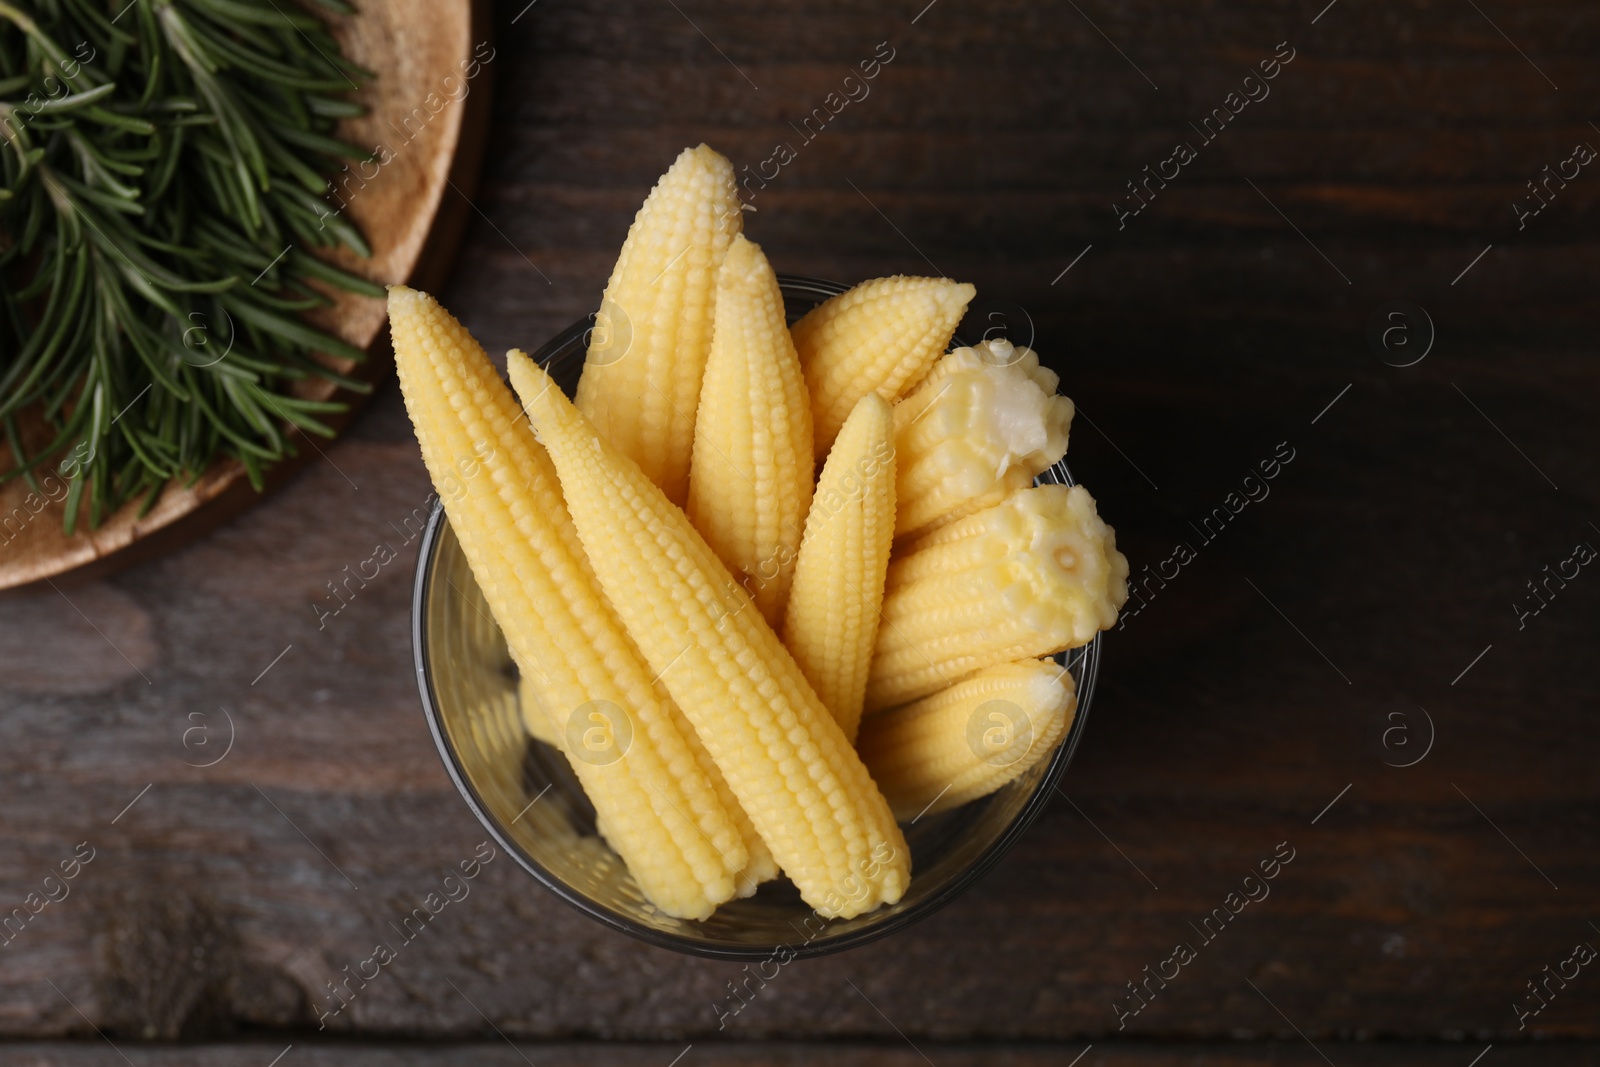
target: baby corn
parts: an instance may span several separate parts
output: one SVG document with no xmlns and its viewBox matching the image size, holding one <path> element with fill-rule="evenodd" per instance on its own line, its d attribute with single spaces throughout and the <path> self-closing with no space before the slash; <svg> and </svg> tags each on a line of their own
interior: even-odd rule
<svg viewBox="0 0 1600 1067">
<path fill-rule="evenodd" d="M 1098 517 L 1092 497 L 1080 486 L 1046 485 L 1020 490 L 1005 502 L 947 525 L 915 541 L 889 567 L 883 611 L 866 693 L 866 711 L 887 708 L 931 693 L 989 666 L 1019 659 L 1048 655 L 1087 643 L 1097 631 L 1111 626 L 1127 595 L 1127 561 L 1115 547 L 1114 531 Z"/>
<path fill-rule="evenodd" d="M 710 356 L 707 361 L 696 422 L 687 515 L 721 560 L 750 590 L 765 619 L 773 626 L 781 624 L 813 484 L 812 422 L 807 391 L 786 322 L 779 282 L 759 247 L 740 235 L 735 236 L 718 275 Z"/>
<path fill-rule="evenodd" d="M 994 792 L 1048 757 L 1072 721 L 1076 705 L 1073 678 L 1050 658 L 997 665 L 911 704 L 868 718 L 863 724 L 857 749 L 901 822 L 957 807 Z"/>
<path fill-rule="evenodd" d="M 923 383 L 895 408 L 898 496 L 897 537 L 911 537 L 1000 502 L 1064 456 L 1074 409 L 1071 400 L 1056 393 L 1057 374 L 1040 366 L 1036 354 L 1000 339 L 956 350 L 939 360 Z"/>
<path fill-rule="evenodd" d="M 735 897 L 751 896 L 760 884 L 776 877 L 779 872 L 775 861 L 691 725 L 668 695 L 658 689 L 657 694 L 675 729 L 692 752 L 700 773 L 710 782 L 722 806 L 734 823 L 748 856 L 746 864 L 737 872 Z M 539 686 L 525 671 L 519 680 L 519 700 L 522 723 L 530 736 L 561 751 L 565 750 L 564 723 L 555 724 L 540 703 Z M 597 814 L 597 828 L 609 842 L 603 811 Z"/>
<path fill-rule="evenodd" d="M 718 270 L 731 240 L 743 225 L 731 163 L 704 144 L 683 151 L 655 186 L 636 215 L 606 288 L 577 393 L 578 406 L 617 449 L 635 460 L 676 504 L 686 500 L 697 401 L 711 341 L 714 293 Z"/>
<path fill-rule="evenodd" d="M 792 331 L 812 401 L 816 455 L 824 457 L 860 397 L 874 391 L 892 403 L 924 376 L 946 348 L 976 289 L 971 285 L 940 278 L 895 276 L 866 281 L 816 307 L 793 326 Z"/>
<path fill-rule="evenodd" d="M 633 463 L 606 444 L 540 368 L 518 351 L 507 356 L 511 378 L 558 471 L 572 517 L 600 581 L 646 659 L 689 718 L 772 853 L 809 905 L 825 916 L 851 917 L 901 897 L 909 879 L 910 853 L 888 807 L 844 735 L 750 599 L 687 520 Z"/>
<path fill-rule="evenodd" d="M 807 518 L 782 632 L 784 644 L 850 741 L 856 736 L 877 629 L 894 529 L 895 507 L 895 459 L 892 441 L 892 415 L 888 403 L 873 392 L 861 398 L 829 452 Z"/>
<path fill-rule="evenodd" d="M 749 859 L 737 826 L 653 687 L 652 676 L 599 591 L 562 501 L 556 473 L 491 363 L 467 331 L 430 297 L 397 285 L 390 290 L 389 312 L 398 376 L 427 468 L 442 498 L 466 558 L 551 729 L 562 732 L 575 714 L 584 735 L 600 742 L 599 754 L 575 753 L 567 735 L 561 747 L 605 824 L 608 837 L 650 900 L 669 915 L 701 919 L 736 893 L 735 879 Z"/>
<path fill-rule="evenodd" d="M 760 884 L 776 878 L 781 872 L 776 860 L 693 726 L 662 685 L 658 681 L 657 690 L 670 714 L 673 724 L 692 752 L 699 770 L 711 782 L 721 806 L 730 814 L 748 857 L 743 869 L 738 872 L 735 896 L 741 898 L 753 895 Z"/>
</svg>

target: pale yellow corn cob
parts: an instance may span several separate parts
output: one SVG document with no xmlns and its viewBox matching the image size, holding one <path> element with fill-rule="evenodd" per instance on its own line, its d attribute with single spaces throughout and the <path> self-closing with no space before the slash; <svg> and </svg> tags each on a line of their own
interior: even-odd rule
<svg viewBox="0 0 1600 1067">
<path fill-rule="evenodd" d="M 700 772 L 711 783 L 723 808 L 733 821 L 748 856 L 747 864 L 737 872 L 735 897 L 752 896 L 760 884 L 776 877 L 779 872 L 776 862 L 691 725 L 670 697 L 658 687 L 657 694 L 671 719 L 673 726 L 692 752 Z M 519 684 L 519 701 L 522 720 L 529 735 L 561 751 L 565 751 L 564 723 L 554 723 L 540 703 L 538 688 L 524 671 Z M 597 829 L 607 841 L 611 840 L 602 811 L 597 813 Z"/>
<path fill-rule="evenodd" d="M 850 744 L 749 597 L 686 519 L 631 461 L 607 445 L 539 367 L 515 350 L 507 356 L 511 378 L 559 473 L 571 514 L 600 580 L 643 654 L 687 715 L 770 850 L 808 904 L 823 915 L 849 917 L 900 898 L 909 879 L 910 853 L 889 809 Z"/>
<path fill-rule="evenodd" d="M 694 436 L 694 420 L 704 367 L 710 349 L 716 276 L 731 239 L 742 229 L 742 213 L 730 162 L 704 144 L 683 151 L 655 186 L 636 215 L 606 287 L 577 394 L 578 406 L 615 447 L 635 460 L 676 504 L 685 501 Z"/>
<path fill-rule="evenodd" d="M 997 663 L 1051 654 L 1087 643 L 1097 631 L 1111 626 L 1127 595 L 1127 561 L 1115 547 L 1114 531 L 1098 517 L 1092 497 L 1080 486 L 1047 485 L 1020 490 L 1003 503 L 950 524 L 912 543 L 907 553 L 889 564 L 883 610 L 866 696 L 867 712 L 914 700 Z"/>
<path fill-rule="evenodd" d="M 759 885 L 774 878 L 780 873 L 777 864 L 691 724 L 658 681 L 654 690 L 674 729 L 692 753 L 699 771 L 711 784 L 722 808 L 732 820 L 748 858 L 742 869 L 736 871 L 735 897 L 747 897 L 754 894 Z M 554 722 L 539 704 L 538 685 L 531 684 L 525 671 L 520 682 L 522 715 L 530 736 L 565 752 L 567 722 Z M 604 594 L 595 581 L 586 557 L 581 558 L 586 576 L 604 601 Z M 611 841 L 603 811 L 597 812 L 597 828 L 607 841 Z M 723 856 L 731 862 L 740 853 L 736 848 Z M 637 649 L 630 637 L 627 641 L 632 656 L 638 657 Z M 563 509 L 564 528 L 576 536 Z"/>
<path fill-rule="evenodd" d="M 1026 346 L 1016 347 L 1004 336 L 978 342 L 972 346 L 954 349 L 940 357 L 922 380 L 908 389 L 907 394 L 921 391 L 924 386 L 937 383 L 949 375 L 958 371 L 988 368 L 997 369 L 1009 368 L 1033 381 L 1048 396 L 1057 393 L 1060 378 L 1054 371 L 1040 364 L 1037 352 Z"/>
<path fill-rule="evenodd" d="M 862 396 L 874 391 L 892 403 L 920 379 L 945 349 L 976 289 L 970 284 L 939 278 L 895 276 L 866 281 L 816 307 L 793 326 L 792 332 L 811 396 L 816 454 L 819 458 L 827 453 L 844 422 Z"/>
<path fill-rule="evenodd" d="M 740 234 L 734 238 L 718 275 L 711 351 L 706 366 L 696 420 L 687 514 L 722 561 L 750 590 L 765 619 L 775 627 L 781 622 L 813 486 L 812 422 L 807 391 L 787 325 L 778 280 L 760 248 Z"/>
<path fill-rule="evenodd" d="M 912 537 L 1000 502 L 1064 456 L 1074 408 L 1070 399 L 1056 393 L 1057 375 L 1041 366 L 1030 348 L 1015 349 L 1004 339 L 951 352 L 937 363 L 924 382 L 895 408 L 898 491 L 897 537 Z"/>
<path fill-rule="evenodd" d="M 735 879 L 749 859 L 736 825 L 653 687 L 651 674 L 597 588 L 561 497 L 555 471 L 481 347 L 433 298 L 399 286 L 390 289 L 389 311 L 398 375 L 424 458 L 475 577 L 553 730 L 562 730 L 572 716 L 613 704 L 633 730 L 626 752 L 609 763 L 577 757 L 563 744 L 575 773 L 607 825 L 608 836 L 649 900 L 673 916 L 703 918 L 737 891 Z"/>
<path fill-rule="evenodd" d="M 898 819 L 904 822 L 954 808 L 997 791 L 1050 755 L 1072 721 L 1076 705 L 1073 678 L 1052 659 L 999 664 L 918 701 L 866 719 L 857 748 Z"/>
<path fill-rule="evenodd" d="M 828 453 L 806 521 L 782 633 L 785 645 L 849 740 L 855 740 L 876 635 L 894 529 L 895 481 L 891 410 L 886 400 L 871 392 L 860 400 Z"/>
<path fill-rule="evenodd" d="M 692 724 L 667 691 L 665 686 L 658 679 L 656 689 L 670 715 L 675 728 L 691 750 L 700 770 L 711 783 L 723 808 L 732 818 L 747 855 L 747 861 L 737 877 L 736 896 L 741 898 L 753 895 L 760 884 L 776 878 L 780 872 L 777 862 Z M 637 647 L 629 638 L 629 644 L 637 653 Z"/>
</svg>

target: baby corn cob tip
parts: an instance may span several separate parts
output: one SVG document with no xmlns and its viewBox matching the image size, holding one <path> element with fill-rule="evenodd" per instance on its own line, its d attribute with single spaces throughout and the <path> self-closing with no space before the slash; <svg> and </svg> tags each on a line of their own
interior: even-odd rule
<svg viewBox="0 0 1600 1067">
<path fill-rule="evenodd" d="M 874 391 L 892 403 L 923 377 L 945 349 L 976 291 L 974 286 L 944 278 L 895 276 L 866 281 L 814 308 L 791 329 L 812 399 L 815 445 L 818 458 L 825 455 L 860 397 Z"/>
<path fill-rule="evenodd" d="M 866 696 L 867 711 L 890 707 L 929 694 L 993 664 L 1052 654 L 1087 643 L 1098 630 L 1110 628 L 1127 596 L 1127 561 L 1115 547 L 1114 531 L 1099 518 L 1091 495 L 1082 486 L 1044 485 L 1018 491 L 1002 503 L 949 524 L 911 543 L 904 554 L 890 563 L 883 609 Z"/>
<path fill-rule="evenodd" d="M 812 423 L 808 396 L 787 324 L 777 278 L 760 248 L 740 235 L 735 236 L 718 275 L 711 348 L 704 375 L 696 421 L 687 515 L 721 560 L 750 590 L 764 617 L 775 627 L 781 622 L 813 486 Z"/>
<path fill-rule="evenodd" d="M 676 504 L 685 501 L 693 443 L 695 412 L 711 340 L 715 286 L 719 267 L 732 239 L 742 228 L 742 211 L 731 162 L 703 144 L 683 151 L 657 183 L 636 215 L 606 288 L 577 393 L 578 406 L 617 449 L 635 460 Z"/>
<path fill-rule="evenodd" d="M 551 730 L 557 734 L 586 708 L 616 709 L 608 726 L 626 725 L 632 738 L 602 759 L 590 759 L 567 743 L 561 747 L 606 827 L 606 834 L 650 901 L 669 915 L 701 919 L 739 890 L 734 880 L 750 861 L 736 822 L 671 718 L 641 657 L 600 593 L 562 500 L 555 469 L 523 420 L 517 402 L 471 335 L 430 296 L 397 285 L 389 291 L 389 313 L 399 381 L 424 459 L 468 563 Z"/>
<path fill-rule="evenodd" d="M 1049 756 L 1073 719 L 1076 703 L 1072 676 L 1052 659 L 998 664 L 939 692 L 893 710 L 866 718 L 857 748 L 901 822 L 957 807 L 998 790 Z"/>
<path fill-rule="evenodd" d="M 685 517 L 634 463 L 609 446 L 536 365 L 518 351 L 507 356 L 512 381 L 558 471 L 571 515 L 600 581 L 636 643 L 693 726 L 779 865 L 819 915 L 849 917 L 900 898 L 910 877 L 910 854 L 891 812 L 849 742 L 747 595 Z"/>
<path fill-rule="evenodd" d="M 826 460 L 807 517 L 782 631 L 784 643 L 849 740 L 856 736 L 877 629 L 894 529 L 895 505 L 895 462 L 890 404 L 873 392 L 866 394 L 846 421 Z"/>
</svg>

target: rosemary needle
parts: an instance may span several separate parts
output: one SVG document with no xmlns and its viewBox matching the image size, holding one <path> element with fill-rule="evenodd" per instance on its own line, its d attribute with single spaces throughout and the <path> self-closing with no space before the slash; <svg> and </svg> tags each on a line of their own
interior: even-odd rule
<svg viewBox="0 0 1600 1067">
<path fill-rule="evenodd" d="M 361 351 L 309 324 L 302 313 L 331 303 L 325 285 L 380 297 L 382 289 L 319 258 L 314 251 L 336 247 L 371 255 L 361 233 L 322 202 L 341 160 L 371 158 L 332 136 L 337 119 L 361 113 L 345 94 L 371 75 L 346 59 L 320 17 L 287 0 L 34 0 L 26 5 L 0 0 L 0 425 L 4 433 L 0 483 L 26 477 L 36 491 L 46 470 L 67 479 L 66 533 L 85 515 L 91 527 L 131 500 L 147 511 L 170 480 L 193 481 L 219 457 L 236 457 L 257 489 L 267 468 L 293 451 L 285 425 L 331 437 L 322 417 L 345 406 L 295 397 L 294 382 L 317 376 L 359 392 L 369 388 L 326 366 L 318 356 L 360 360 Z M 51 439 L 26 452 L 23 427 L 43 419 Z M 317 0 L 330 13 L 350 13 L 339 0 Z"/>
</svg>

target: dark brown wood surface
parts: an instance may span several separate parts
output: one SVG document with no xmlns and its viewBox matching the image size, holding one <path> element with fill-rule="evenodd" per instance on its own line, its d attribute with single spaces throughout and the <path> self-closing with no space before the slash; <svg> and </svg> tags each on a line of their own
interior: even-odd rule
<svg viewBox="0 0 1600 1067">
<path fill-rule="evenodd" d="M 1586 966 L 1533 1001 L 1527 986 L 1600 937 L 1599 571 L 1585 565 L 1536 613 L 1527 585 L 1600 538 L 1600 373 L 1594 354 L 1600 168 L 1587 164 L 1520 231 L 1512 205 L 1581 142 L 1596 146 L 1600 9 L 1568 0 L 1497 0 L 971 3 L 753 5 L 699 0 L 517 3 L 497 8 L 496 107 L 474 223 L 442 297 L 493 351 L 536 344 L 593 307 L 635 207 L 677 149 L 704 140 L 753 170 L 783 141 L 798 154 L 756 198 L 746 228 L 782 270 L 848 280 L 932 269 L 977 282 L 981 310 L 1031 335 L 1080 407 L 1069 456 L 1140 574 L 1188 542 L 1195 556 L 1110 636 L 1088 733 L 1056 801 L 1008 859 L 964 897 L 910 932 L 842 956 L 789 965 L 719 1032 L 716 1008 L 741 969 L 646 947 L 602 929 L 542 891 L 503 857 L 319 1033 L 327 987 L 485 837 L 441 769 L 416 700 L 407 631 L 415 543 L 402 531 L 429 490 L 394 387 L 282 493 L 181 551 L 102 581 L 0 601 L 0 911 L 18 906 L 81 841 L 96 850 L 62 901 L 45 906 L 0 953 L 0 1062 L 265 1064 L 328 1063 L 668 1063 L 692 1043 L 682 1062 L 1040 1063 L 1133 1064 L 1594 1064 L 1600 1043 L 1600 970 Z M 1120 231 L 1113 203 L 1286 40 L 1294 60 Z M 1425 309 L 1437 337 L 1415 366 L 1391 367 L 1368 341 L 1368 322 L 1401 300 Z M 1283 841 L 1295 859 L 1211 942 L 1194 930 Z M 795 126 L 886 40 L 895 58 L 809 143 Z M 313 604 L 382 542 L 400 556 L 320 630 Z M 1195 529 L 1283 449 L 1295 457 L 1212 539 Z M 1182 941 L 1197 954 L 1137 1015 L 1126 984 L 1163 965 Z M 1427 325 L 1412 312 L 1406 350 L 1423 352 Z"/>
</svg>

